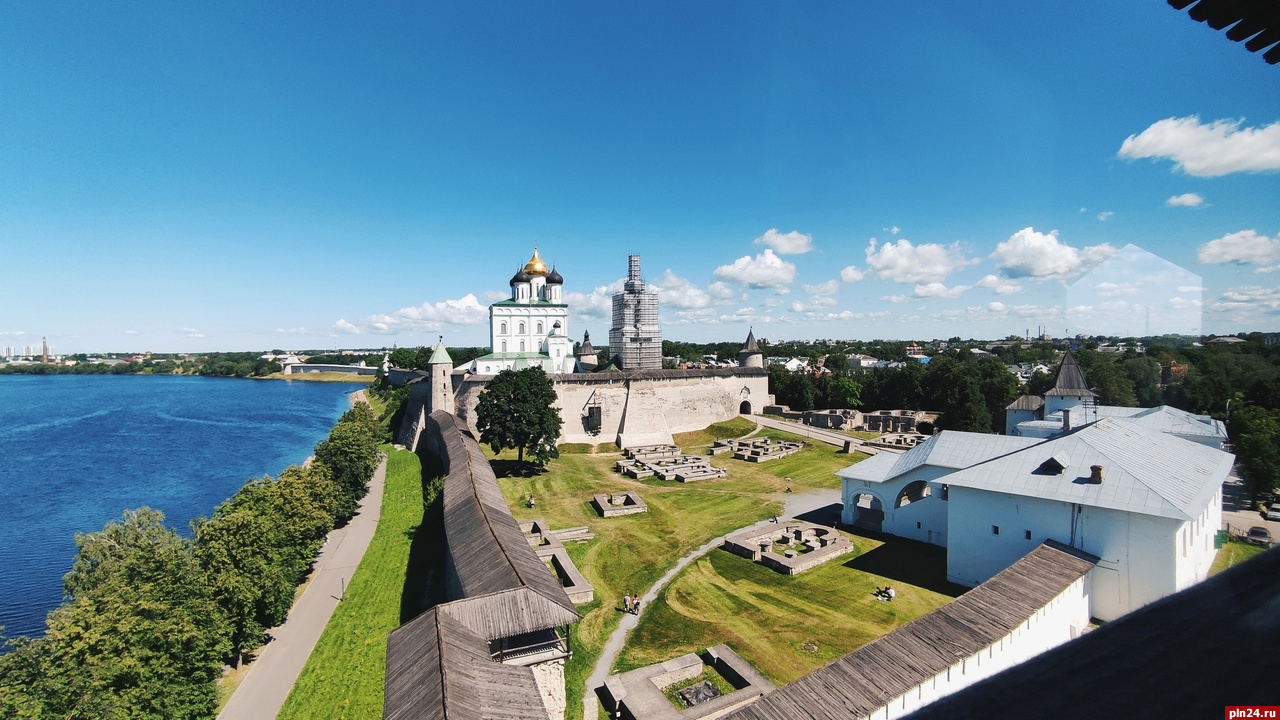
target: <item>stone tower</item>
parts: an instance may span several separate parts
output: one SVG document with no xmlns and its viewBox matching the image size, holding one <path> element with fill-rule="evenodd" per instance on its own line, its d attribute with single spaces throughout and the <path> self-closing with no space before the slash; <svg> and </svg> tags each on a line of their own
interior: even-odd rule
<svg viewBox="0 0 1280 720">
<path fill-rule="evenodd" d="M 658 318 L 658 298 L 656 294 L 647 292 L 640 268 L 640 256 L 631 254 L 628 259 L 628 275 L 623 291 L 614 295 L 612 301 L 612 314 L 613 326 L 610 331 L 609 342 L 611 358 L 622 368 L 627 370 L 646 369 L 662 369 L 662 341 Z"/>
<path fill-rule="evenodd" d="M 442 338 L 435 347 L 428 362 L 429 367 L 431 387 L 427 415 L 437 410 L 444 410 L 451 414 L 455 412 L 454 394 L 451 376 L 452 362 Z"/>
<path fill-rule="evenodd" d="M 758 345 L 753 333 L 753 330 L 749 330 L 749 333 L 742 349 L 739 354 L 739 363 L 740 367 L 749 368 L 764 368 L 764 356 Z"/>
</svg>

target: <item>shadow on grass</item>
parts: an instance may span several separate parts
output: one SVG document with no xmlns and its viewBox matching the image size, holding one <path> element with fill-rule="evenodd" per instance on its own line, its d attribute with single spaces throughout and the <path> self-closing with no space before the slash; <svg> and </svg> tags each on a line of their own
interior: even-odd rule
<svg viewBox="0 0 1280 720">
<path fill-rule="evenodd" d="M 860 555 L 844 564 L 845 567 L 885 577 L 900 583 L 911 585 L 956 598 L 967 591 L 966 587 L 948 582 L 946 578 L 946 548 L 884 534 L 845 527 L 853 534 L 881 541 L 882 545 Z"/>
<path fill-rule="evenodd" d="M 497 478 L 517 477 L 526 478 L 537 477 L 547 472 L 546 468 L 535 464 L 529 461 L 520 462 L 515 460 L 505 459 L 494 459 L 489 462 Z"/>
<path fill-rule="evenodd" d="M 443 510 L 442 493 L 444 469 L 439 459 L 427 451 L 424 445 L 418 452 L 421 460 L 424 507 L 423 522 L 406 532 L 411 541 L 401 598 L 400 623 L 404 624 L 431 607 L 446 600 L 445 576 L 446 546 L 443 529 Z"/>
</svg>

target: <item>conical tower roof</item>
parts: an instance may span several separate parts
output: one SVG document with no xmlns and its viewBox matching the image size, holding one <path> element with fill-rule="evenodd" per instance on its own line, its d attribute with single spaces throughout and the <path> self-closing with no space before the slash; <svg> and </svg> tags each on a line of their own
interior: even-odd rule
<svg viewBox="0 0 1280 720">
<path fill-rule="evenodd" d="M 1057 380 L 1054 387 L 1046 392 L 1046 396 L 1093 397 L 1097 395 L 1090 390 L 1072 353 L 1068 350 L 1065 354 L 1060 366 Z"/>
<path fill-rule="evenodd" d="M 749 333 L 741 352 L 744 353 L 762 353 L 755 338 L 753 333 L 753 329 L 749 329 Z"/>
<path fill-rule="evenodd" d="M 434 348 L 431 356 L 428 362 L 429 365 L 445 364 L 452 365 L 452 361 L 448 353 L 442 339 Z"/>
<path fill-rule="evenodd" d="M 584 338 L 577 354 L 580 357 L 597 354 L 595 350 L 591 344 L 589 338 L 589 332 L 584 330 Z"/>
</svg>

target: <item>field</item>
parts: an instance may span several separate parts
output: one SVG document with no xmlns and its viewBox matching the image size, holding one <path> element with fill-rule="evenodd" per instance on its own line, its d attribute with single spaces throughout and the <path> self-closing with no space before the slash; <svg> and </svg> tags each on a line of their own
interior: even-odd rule
<svg viewBox="0 0 1280 720">
<path fill-rule="evenodd" d="M 338 605 L 280 713 L 280 720 L 321 718 L 346 719 L 381 718 L 387 635 L 402 623 L 402 603 L 411 544 L 423 519 L 423 489 L 421 468 L 416 454 L 383 446 L 389 457 L 381 520 L 366 553 L 346 589 L 344 600 Z"/>
</svg>

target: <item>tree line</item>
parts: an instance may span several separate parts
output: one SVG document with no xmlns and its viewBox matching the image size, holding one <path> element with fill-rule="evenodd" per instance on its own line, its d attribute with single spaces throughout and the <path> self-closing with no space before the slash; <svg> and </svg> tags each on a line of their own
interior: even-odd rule
<svg viewBox="0 0 1280 720">
<path fill-rule="evenodd" d="M 295 590 L 309 570 L 329 531 L 352 516 L 380 460 L 379 445 L 386 436 L 369 406 L 361 402 L 342 416 L 327 438 L 316 446 L 313 463 L 287 468 L 278 478 L 264 477 L 251 480 L 207 518 L 193 520 L 189 539 L 165 525 L 162 512 L 145 507 L 129 511 L 99 532 L 75 535 L 78 551 L 70 572 L 64 578 L 64 603 L 49 614 L 44 637 L 9 639 L 8 653 L 0 656 L 0 718 L 212 718 L 217 705 L 217 682 L 225 665 L 238 666 L 242 658 L 264 642 L 266 629 L 281 624 L 291 606 Z"/>
</svg>

